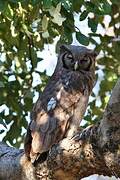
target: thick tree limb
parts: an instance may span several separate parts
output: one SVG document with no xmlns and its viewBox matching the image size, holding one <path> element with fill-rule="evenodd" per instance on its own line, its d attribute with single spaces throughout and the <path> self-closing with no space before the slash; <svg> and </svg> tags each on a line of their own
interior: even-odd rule
<svg viewBox="0 0 120 180">
<path fill-rule="evenodd" d="M 7 180 L 21 179 L 22 180 L 46 179 L 59 180 L 71 180 L 80 179 L 83 177 L 93 174 L 113 175 L 120 177 L 120 78 L 113 90 L 112 95 L 107 106 L 102 119 L 100 123 L 85 130 L 80 134 L 75 137 L 75 139 L 67 139 L 62 140 L 59 144 L 54 146 L 51 151 L 47 160 L 47 161 L 42 164 L 38 163 L 34 168 L 31 164 L 24 156 L 24 151 L 9 147 L 1 142 L 0 145 L 0 180 L 4 179 Z"/>
</svg>

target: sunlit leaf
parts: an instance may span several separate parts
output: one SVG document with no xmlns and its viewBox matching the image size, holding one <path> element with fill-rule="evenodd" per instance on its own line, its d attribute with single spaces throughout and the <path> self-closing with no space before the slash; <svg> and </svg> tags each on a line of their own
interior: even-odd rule
<svg viewBox="0 0 120 180">
<path fill-rule="evenodd" d="M 46 15 L 44 15 L 42 21 L 42 30 L 45 31 L 47 30 L 48 26 L 48 19 Z"/>
<path fill-rule="evenodd" d="M 13 16 L 13 12 L 14 13 L 12 8 L 11 7 L 9 3 L 7 7 L 8 8 L 6 8 L 4 13 L 9 20 L 12 20 Z"/>
<path fill-rule="evenodd" d="M 49 37 L 49 33 L 50 32 L 46 31 L 42 33 L 42 37 L 44 38 L 48 38 Z"/>
<path fill-rule="evenodd" d="M 50 15 L 53 17 L 52 21 L 60 26 L 62 25 L 62 23 L 67 19 L 64 17 L 62 17 L 60 13 L 61 9 L 61 3 L 59 3 L 56 7 L 55 9 L 55 7 L 51 7 L 51 9 L 49 11 Z"/>
</svg>

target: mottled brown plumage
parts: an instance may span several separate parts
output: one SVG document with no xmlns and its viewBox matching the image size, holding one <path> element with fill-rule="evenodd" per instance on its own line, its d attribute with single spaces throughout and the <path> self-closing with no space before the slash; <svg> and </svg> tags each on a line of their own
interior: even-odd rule
<svg viewBox="0 0 120 180">
<path fill-rule="evenodd" d="M 94 85 L 95 79 L 95 61 L 96 53 L 93 51 L 81 46 L 65 45 L 60 46 L 60 53 L 58 59 L 57 65 L 55 71 L 43 92 L 40 96 L 33 108 L 31 115 L 31 122 L 28 128 L 25 143 L 25 151 L 27 156 L 29 157 L 33 163 L 37 157 L 43 153 L 48 151 L 55 143 L 57 143 L 66 136 L 73 136 L 77 130 L 79 126 L 84 114 L 88 103 L 88 99 Z"/>
</svg>

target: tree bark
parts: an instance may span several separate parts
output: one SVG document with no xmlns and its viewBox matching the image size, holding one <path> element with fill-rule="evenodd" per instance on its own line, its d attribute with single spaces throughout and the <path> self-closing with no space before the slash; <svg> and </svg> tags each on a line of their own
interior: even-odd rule
<svg viewBox="0 0 120 180">
<path fill-rule="evenodd" d="M 0 180 L 12 180 L 16 179 L 23 180 L 33 180 L 37 179 L 44 180 L 42 179 L 61 180 L 78 180 L 84 177 L 94 174 L 101 174 L 110 176 L 115 175 L 116 177 L 120 177 L 120 79 L 119 79 L 113 90 L 111 97 L 103 115 L 102 120 L 98 123 L 84 130 L 78 134 L 72 139 L 67 138 L 62 140 L 59 144 L 53 146 L 50 152 L 47 161 L 41 164 L 37 163 L 34 167 L 27 159 L 24 154 L 24 150 L 15 149 L 1 142 L 0 145 Z"/>
</svg>

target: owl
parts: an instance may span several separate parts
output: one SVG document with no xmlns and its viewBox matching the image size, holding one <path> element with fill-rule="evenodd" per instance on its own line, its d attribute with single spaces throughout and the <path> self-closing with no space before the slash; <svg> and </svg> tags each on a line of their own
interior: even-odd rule
<svg viewBox="0 0 120 180">
<path fill-rule="evenodd" d="M 87 48 L 82 46 L 66 45 L 62 45 L 60 48 L 60 52 L 58 58 L 57 64 L 55 70 L 46 87 L 43 92 L 38 99 L 33 108 L 31 114 L 31 121 L 28 128 L 24 146 L 25 148 L 25 152 L 27 156 L 33 164 L 39 157 L 44 157 L 43 155 L 50 150 L 53 145 L 57 143 L 65 137 L 72 137 L 79 130 L 79 126 L 85 112 L 88 102 L 89 96 L 91 92 L 95 82 L 95 66 L 96 52 Z"/>
</svg>

